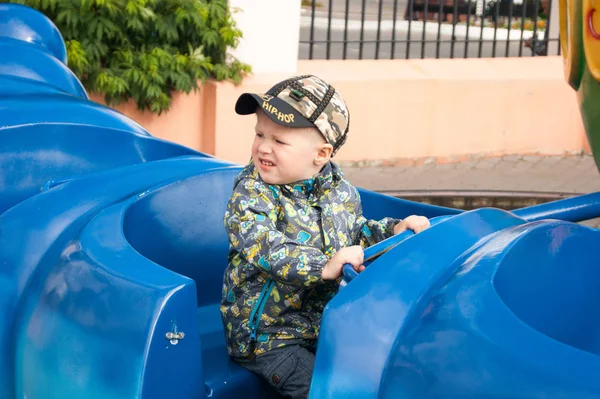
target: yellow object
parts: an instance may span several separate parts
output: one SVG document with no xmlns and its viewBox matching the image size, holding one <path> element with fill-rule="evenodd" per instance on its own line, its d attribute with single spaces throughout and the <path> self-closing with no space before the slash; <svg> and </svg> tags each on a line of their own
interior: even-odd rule
<svg viewBox="0 0 600 399">
<path fill-rule="evenodd" d="M 581 83 L 582 73 L 583 54 L 581 54 L 582 46 L 582 26 L 585 26 L 585 22 L 582 18 L 582 2 L 579 0 L 559 0 L 559 16 L 560 36 L 561 52 L 563 57 L 565 78 L 576 91 Z M 600 51 L 590 49 L 590 51 L 595 51 L 600 60 Z M 584 9 L 587 9 L 585 5 L 592 2 L 584 0 Z M 597 46 L 600 43 L 592 43 Z M 586 49 L 586 55 L 588 50 Z"/>
</svg>

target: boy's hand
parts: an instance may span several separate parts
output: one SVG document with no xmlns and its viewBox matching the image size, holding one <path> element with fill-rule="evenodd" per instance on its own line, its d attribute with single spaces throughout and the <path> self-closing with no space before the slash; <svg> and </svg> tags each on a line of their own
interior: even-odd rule
<svg viewBox="0 0 600 399">
<path fill-rule="evenodd" d="M 394 235 L 404 232 L 408 229 L 413 230 L 416 234 L 430 227 L 430 223 L 428 219 L 423 216 L 412 215 L 407 217 L 398 223 L 394 227 Z"/>
<path fill-rule="evenodd" d="M 336 253 L 329 261 L 323 269 L 321 278 L 324 280 L 335 280 L 341 276 L 343 265 L 347 263 L 352 264 L 353 268 L 358 272 L 360 272 L 366 268 L 362 265 L 364 258 L 364 252 L 361 246 L 357 245 L 353 246 L 345 247 L 336 252 Z"/>
</svg>

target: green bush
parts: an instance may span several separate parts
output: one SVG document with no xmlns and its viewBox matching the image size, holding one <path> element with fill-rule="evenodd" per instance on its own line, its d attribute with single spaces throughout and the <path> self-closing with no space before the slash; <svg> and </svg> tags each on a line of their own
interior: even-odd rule
<svg viewBox="0 0 600 399">
<path fill-rule="evenodd" d="M 25 4 L 42 12 L 56 24 L 66 42 L 69 65 L 88 91 L 102 93 L 107 104 L 114 105 L 133 97 L 141 111 L 145 109 L 158 114 L 169 109 L 172 91 L 189 92 L 198 88 L 198 82 L 211 78 L 218 80 L 229 80 L 237 84 L 250 69 L 248 65 L 244 64 L 227 54 L 227 49 L 236 47 L 241 33 L 236 27 L 226 0 L 26 0 L 10 2 Z"/>
</svg>

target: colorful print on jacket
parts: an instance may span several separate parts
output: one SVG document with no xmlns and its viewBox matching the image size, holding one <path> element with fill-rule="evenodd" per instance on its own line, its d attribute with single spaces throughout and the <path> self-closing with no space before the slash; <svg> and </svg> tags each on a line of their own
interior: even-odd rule
<svg viewBox="0 0 600 399">
<path fill-rule="evenodd" d="M 361 244 L 364 248 L 393 235 L 393 227 L 399 220 L 388 218 L 378 221 L 366 220 L 362 215 L 362 207 L 357 189 L 346 180 L 337 166 L 331 162 L 313 179 L 287 185 L 270 185 L 262 181 L 251 161 L 238 176 L 225 214 L 224 221 L 230 242 L 228 266 L 225 272 L 221 308 L 229 354 L 237 358 L 245 358 L 252 354 L 259 355 L 274 348 L 290 344 L 298 344 L 309 347 L 316 344 L 322 312 L 326 304 L 335 294 L 339 286 L 338 282 L 321 280 L 321 270 L 339 248 Z"/>
</svg>

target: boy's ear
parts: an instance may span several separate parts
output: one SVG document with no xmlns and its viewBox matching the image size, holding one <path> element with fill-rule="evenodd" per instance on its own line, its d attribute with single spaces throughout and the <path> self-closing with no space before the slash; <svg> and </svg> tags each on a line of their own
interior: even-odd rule
<svg viewBox="0 0 600 399">
<path fill-rule="evenodd" d="M 317 154 L 314 161 L 316 165 L 317 165 L 321 166 L 326 164 L 330 160 L 333 149 L 332 145 L 328 143 L 323 143 L 319 148 L 317 152 Z"/>
</svg>

